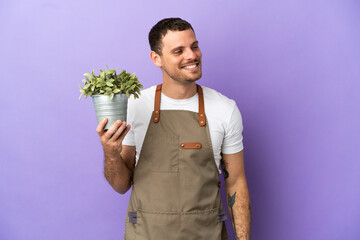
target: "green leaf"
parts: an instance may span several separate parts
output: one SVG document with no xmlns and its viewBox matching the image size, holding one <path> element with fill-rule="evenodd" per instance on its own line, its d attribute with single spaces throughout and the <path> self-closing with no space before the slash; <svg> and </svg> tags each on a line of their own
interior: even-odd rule
<svg viewBox="0 0 360 240">
<path fill-rule="evenodd" d="M 95 85 L 92 85 L 91 88 L 92 91 L 96 90 L 95 89 Z"/>
<path fill-rule="evenodd" d="M 106 85 L 110 87 L 115 86 L 110 82 L 106 81 Z"/>
<path fill-rule="evenodd" d="M 120 89 L 116 89 L 112 92 L 117 93 L 121 92 L 120 91 Z"/>
<path fill-rule="evenodd" d="M 131 80 L 127 82 L 126 85 L 132 85 L 136 82 L 133 80 Z"/>
<path fill-rule="evenodd" d="M 115 73 L 115 70 L 108 69 L 107 71 L 106 69 L 106 74 L 111 75 Z"/>
<path fill-rule="evenodd" d="M 90 87 L 90 84 L 88 82 L 86 85 L 85 83 L 84 89 L 86 89 Z"/>
<path fill-rule="evenodd" d="M 114 95 L 114 93 L 111 93 L 110 95 L 110 99 L 113 99 Z"/>
</svg>

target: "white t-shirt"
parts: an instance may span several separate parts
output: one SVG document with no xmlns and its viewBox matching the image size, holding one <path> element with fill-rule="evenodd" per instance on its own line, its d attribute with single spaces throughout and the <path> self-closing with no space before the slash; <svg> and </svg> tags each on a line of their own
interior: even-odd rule
<svg viewBox="0 0 360 240">
<path fill-rule="evenodd" d="M 234 100 L 228 98 L 215 90 L 202 86 L 204 95 L 205 113 L 210 134 L 216 164 L 218 167 L 221 159 L 221 153 L 228 154 L 236 153 L 243 150 L 243 138 L 242 134 L 243 128 L 241 114 Z M 136 146 L 136 164 L 137 164 L 142 146 L 154 107 L 154 101 L 156 86 L 151 87 L 142 91 L 139 99 L 130 98 L 128 102 L 127 123 L 131 125 L 131 129 L 123 140 L 123 145 Z M 185 110 L 198 112 L 198 93 L 189 99 L 173 99 L 162 94 L 161 99 L 160 110 Z"/>
</svg>

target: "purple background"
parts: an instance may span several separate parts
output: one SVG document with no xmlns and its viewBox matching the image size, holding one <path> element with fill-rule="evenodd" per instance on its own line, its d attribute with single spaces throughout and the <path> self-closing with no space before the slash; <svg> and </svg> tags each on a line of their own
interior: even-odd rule
<svg viewBox="0 0 360 240">
<path fill-rule="evenodd" d="M 151 27 L 159 20 L 165 17 L 179 16 L 191 22 L 196 31 L 203 55 L 203 77 L 199 83 L 214 88 L 236 101 L 243 116 L 246 171 L 253 208 L 253 240 L 342 239 L 352 240 L 360 239 L 360 148 L 358 139 L 360 135 L 360 2 L 355 0 L 289 1 L 168 1 L 59 1 L 10 1 L 2 0 L 0 4 L 0 43 L 1 89 L 0 213 L 0 240 L 123 239 L 125 213 L 129 194 L 122 196 L 113 191 L 103 177 L 103 152 L 95 130 L 97 125 L 91 99 L 78 100 L 79 88 L 83 73 L 102 68 L 107 64 L 112 68 L 118 67 L 137 74 L 146 88 L 161 81 L 160 71 L 150 62 L 147 35 Z"/>
</svg>

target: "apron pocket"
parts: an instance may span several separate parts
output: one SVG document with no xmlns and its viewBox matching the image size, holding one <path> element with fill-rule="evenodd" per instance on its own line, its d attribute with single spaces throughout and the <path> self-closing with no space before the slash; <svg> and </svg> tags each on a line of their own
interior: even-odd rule
<svg viewBox="0 0 360 240">
<path fill-rule="evenodd" d="M 207 240 L 218 240 L 222 239 L 221 236 L 222 232 L 223 222 L 219 221 L 219 212 L 218 208 L 213 210 L 200 211 L 195 213 L 183 214 L 181 217 L 181 236 L 188 240 L 206 239 Z"/>
<path fill-rule="evenodd" d="M 185 238 L 181 238 L 179 234 L 180 224 L 180 218 L 179 214 L 169 214 L 157 212 L 152 212 L 138 211 L 139 216 L 142 220 L 137 225 L 136 240 L 172 240 L 187 239 Z"/>
<path fill-rule="evenodd" d="M 175 173 L 179 172 L 179 140 L 178 136 L 171 135 L 167 134 L 162 134 L 164 135 L 157 139 L 157 144 L 155 144 L 151 150 L 151 168 L 153 172 L 171 173 Z"/>
</svg>

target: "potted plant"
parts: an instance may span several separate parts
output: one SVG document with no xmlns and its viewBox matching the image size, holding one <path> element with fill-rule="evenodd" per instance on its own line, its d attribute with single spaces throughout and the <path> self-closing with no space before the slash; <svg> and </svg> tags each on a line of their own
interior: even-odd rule
<svg viewBox="0 0 360 240">
<path fill-rule="evenodd" d="M 140 91 L 143 87 L 138 80 L 135 74 L 131 74 L 122 69 L 121 74 L 117 74 L 116 69 L 109 69 L 108 66 L 106 71 L 99 69 L 100 73 L 96 75 L 93 69 L 91 73 L 84 73 L 85 79 L 81 80 L 84 84 L 83 88 L 79 83 L 81 94 L 79 100 L 83 94 L 87 99 L 88 95 L 92 97 L 98 123 L 105 117 L 109 119 L 104 129 L 110 128 L 113 123 L 118 120 L 126 121 L 127 107 L 127 101 L 131 94 L 133 94 L 135 99 L 139 97 Z"/>
</svg>

